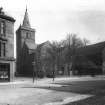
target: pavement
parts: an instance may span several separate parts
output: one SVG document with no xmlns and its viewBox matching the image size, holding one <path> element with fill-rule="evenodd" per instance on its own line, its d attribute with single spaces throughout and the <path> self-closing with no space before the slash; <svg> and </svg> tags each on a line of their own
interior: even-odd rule
<svg viewBox="0 0 105 105">
<path fill-rule="evenodd" d="M 38 79 L 34 81 L 34 83 L 33 84 L 32 78 L 15 78 L 14 82 L 10 82 L 0 83 L 0 105 L 6 104 L 5 105 L 9 104 L 14 105 L 64 105 L 68 103 L 76 101 L 85 99 L 93 96 L 90 94 L 80 94 L 69 92 L 56 91 L 52 90 L 39 88 L 40 87 L 59 87 L 59 88 L 63 86 L 64 85 L 56 84 L 55 83 L 59 83 L 63 81 L 86 81 L 101 80 L 105 80 L 105 77 L 103 76 L 99 76 L 93 77 L 85 76 L 83 77 L 69 77 L 55 78 L 55 81 L 53 82 L 51 78 Z"/>
<path fill-rule="evenodd" d="M 67 80 L 65 81 L 70 81 L 68 80 L 73 81 L 89 81 L 93 80 L 91 81 L 96 80 L 101 80 L 105 79 L 105 75 L 99 75 L 94 77 L 88 76 L 84 76 L 78 77 L 80 76 L 65 77 L 59 77 L 55 78 L 54 82 L 52 78 L 35 79 L 34 82 L 34 84 L 38 84 L 37 85 L 39 84 L 40 85 L 44 84 L 43 85 L 49 84 L 49 85 L 53 83 L 64 81 Z M 11 85 L 14 84 L 12 85 L 16 84 L 20 84 L 33 83 L 33 79 L 32 78 L 22 77 L 16 77 L 15 76 L 14 81 L 10 82 L 1 82 L 0 85 Z"/>
</svg>

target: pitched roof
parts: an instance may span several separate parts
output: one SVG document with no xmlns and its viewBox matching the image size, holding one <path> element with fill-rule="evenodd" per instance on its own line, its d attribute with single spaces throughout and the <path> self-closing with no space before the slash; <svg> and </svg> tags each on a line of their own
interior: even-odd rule
<svg viewBox="0 0 105 105">
<path fill-rule="evenodd" d="M 38 44 L 38 47 L 43 47 L 45 45 L 49 45 L 51 43 L 48 41 L 46 41 L 40 44 Z"/>
<path fill-rule="evenodd" d="M 36 45 L 34 42 L 33 40 L 33 42 L 29 40 L 26 40 L 25 43 L 27 45 L 28 49 L 33 50 L 35 50 L 37 46 Z"/>
<path fill-rule="evenodd" d="M 82 55 L 80 54 L 88 55 L 93 54 L 102 53 L 102 51 L 105 47 L 105 41 L 103 42 L 102 42 L 90 45 L 83 47 L 77 49 L 76 52 L 76 53 Z"/>
</svg>

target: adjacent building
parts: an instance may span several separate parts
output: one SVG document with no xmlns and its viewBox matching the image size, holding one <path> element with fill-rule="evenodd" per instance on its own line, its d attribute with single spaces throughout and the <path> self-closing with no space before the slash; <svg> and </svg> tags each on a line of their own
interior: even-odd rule
<svg viewBox="0 0 105 105">
<path fill-rule="evenodd" d="M 59 75 L 64 75 L 68 76 L 73 75 L 93 75 L 91 76 L 105 74 L 105 41 L 103 42 L 101 42 L 94 44 L 89 45 L 75 49 L 75 51 L 73 55 L 73 62 L 72 62 L 68 64 L 68 63 L 65 58 L 65 53 L 67 52 L 67 48 L 63 48 L 63 50 L 60 56 L 62 56 L 59 58 L 61 58 L 59 62 L 60 64 L 59 63 L 59 68 L 56 69 L 56 76 Z M 43 43 L 37 46 L 40 46 L 40 56 L 43 61 L 43 56 L 46 61 L 47 61 L 48 51 L 47 53 L 47 48 L 51 47 L 49 43 L 50 42 L 47 42 Z M 46 76 L 51 76 L 52 74 L 52 69 L 53 67 L 51 66 L 49 60 L 48 62 L 42 61 L 45 63 L 42 63 L 42 71 L 45 71 Z"/>
<path fill-rule="evenodd" d="M 0 8 L 0 81 L 5 81 L 3 80 L 9 81 L 13 81 L 14 75 L 15 64 L 14 53 L 14 22 L 15 22 L 14 18 L 11 17 L 7 15 L 3 12 L 2 8 Z"/>
<path fill-rule="evenodd" d="M 92 74 L 90 75 L 100 74 L 104 74 L 105 72 L 105 42 L 102 42 L 94 44 L 79 48 L 76 50 L 74 61 L 74 71 L 77 71 L 73 74 L 77 73 L 75 74 L 83 75 L 87 75 Z"/>
</svg>

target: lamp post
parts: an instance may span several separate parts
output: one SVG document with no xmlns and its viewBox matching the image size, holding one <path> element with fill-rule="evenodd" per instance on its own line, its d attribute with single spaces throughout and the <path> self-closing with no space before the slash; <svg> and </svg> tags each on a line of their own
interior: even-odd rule
<svg viewBox="0 0 105 105">
<path fill-rule="evenodd" d="M 35 62 L 36 61 L 32 62 L 33 68 L 33 76 L 32 74 L 33 78 L 33 82 L 34 84 L 35 72 Z"/>
<path fill-rule="evenodd" d="M 32 74 L 33 78 L 33 82 L 34 84 L 35 74 L 35 70 L 36 62 L 35 61 L 36 57 L 35 54 L 36 56 L 36 51 L 34 51 L 33 55 L 34 53 L 33 59 L 32 66 L 33 64 L 33 69 Z"/>
</svg>

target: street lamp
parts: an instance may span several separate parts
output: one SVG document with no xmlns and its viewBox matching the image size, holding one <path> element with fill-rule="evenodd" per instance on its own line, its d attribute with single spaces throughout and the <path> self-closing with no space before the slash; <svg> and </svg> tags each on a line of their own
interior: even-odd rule
<svg viewBox="0 0 105 105">
<path fill-rule="evenodd" d="M 33 83 L 34 83 L 35 71 L 35 62 L 36 61 L 32 62 L 33 68 Z"/>
</svg>

